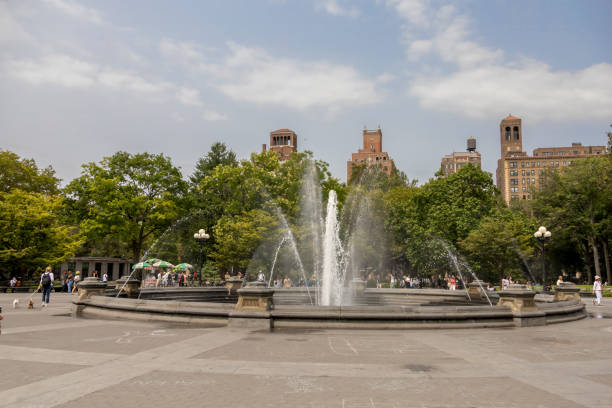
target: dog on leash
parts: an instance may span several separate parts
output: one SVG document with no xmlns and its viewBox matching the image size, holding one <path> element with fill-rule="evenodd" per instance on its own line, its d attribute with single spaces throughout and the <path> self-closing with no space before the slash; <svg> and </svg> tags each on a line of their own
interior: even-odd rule
<svg viewBox="0 0 612 408">
<path fill-rule="evenodd" d="M 18 307 L 19 303 L 19 299 L 14 299 L 13 302 L 13 308 L 16 309 Z"/>
<path fill-rule="evenodd" d="M 33 309 L 34 307 L 34 303 L 32 299 L 30 298 L 28 302 L 28 309 Z"/>
</svg>

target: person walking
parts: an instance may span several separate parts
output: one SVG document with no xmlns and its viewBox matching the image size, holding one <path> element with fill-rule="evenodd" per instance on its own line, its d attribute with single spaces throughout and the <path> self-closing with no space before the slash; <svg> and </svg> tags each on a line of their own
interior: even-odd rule
<svg viewBox="0 0 612 408">
<path fill-rule="evenodd" d="M 78 293 L 78 284 L 80 281 L 81 280 L 80 271 L 76 271 L 75 274 L 74 280 L 73 282 L 74 286 L 71 293 L 74 293 L 76 290 Z"/>
<path fill-rule="evenodd" d="M 72 291 L 72 288 L 74 283 L 74 279 L 71 271 L 68 271 L 68 275 L 66 279 L 66 284 L 67 288 L 66 292 L 69 293 L 73 292 Z"/>
<path fill-rule="evenodd" d="M 50 293 L 53 285 L 54 277 L 52 270 L 50 266 L 47 266 L 45 272 L 41 275 L 40 284 L 42 291 L 42 307 L 47 307 L 50 299 Z"/>
<path fill-rule="evenodd" d="M 107 283 L 108 281 L 108 275 L 105 271 L 104 274 L 102 276 L 102 282 Z"/>
<path fill-rule="evenodd" d="M 593 286 L 593 294 L 595 295 L 595 299 L 593 301 L 594 305 L 601 306 L 602 296 L 602 287 L 601 280 L 600 276 L 596 275 L 595 280 Z"/>
</svg>

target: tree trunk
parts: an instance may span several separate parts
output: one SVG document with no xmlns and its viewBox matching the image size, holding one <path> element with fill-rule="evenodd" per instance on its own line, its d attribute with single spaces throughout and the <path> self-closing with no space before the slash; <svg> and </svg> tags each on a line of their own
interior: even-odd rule
<svg viewBox="0 0 612 408">
<path fill-rule="evenodd" d="M 595 270 L 595 274 L 601 277 L 599 258 L 599 254 L 597 245 L 594 238 L 593 237 L 589 237 L 589 244 L 591 247 L 593 251 L 593 259 Z"/>
<path fill-rule="evenodd" d="M 587 275 L 587 282 L 592 282 L 592 272 L 589 245 L 583 241 L 581 245 L 584 251 L 585 271 Z M 581 282 L 584 281 L 584 277 L 581 278 Z"/>
<path fill-rule="evenodd" d="M 604 259 L 607 278 L 607 280 L 608 284 L 612 284 L 612 272 L 610 267 L 610 263 L 608 249 L 607 243 L 605 239 L 601 239 L 604 255 Z"/>
</svg>

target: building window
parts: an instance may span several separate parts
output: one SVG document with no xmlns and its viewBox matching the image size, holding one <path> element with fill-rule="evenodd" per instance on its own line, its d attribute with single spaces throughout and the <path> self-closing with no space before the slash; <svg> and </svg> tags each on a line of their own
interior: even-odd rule
<svg viewBox="0 0 612 408">
<path fill-rule="evenodd" d="M 525 176 L 525 170 L 522 170 L 522 176 Z"/>
<path fill-rule="evenodd" d="M 567 165 L 567 162 L 565 161 L 563 161 L 562 165 L 565 166 Z"/>
<path fill-rule="evenodd" d="M 535 184 L 535 178 L 532 178 L 532 184 Z"/>
<path fill-rule="evenodd" d="M 555 166 L 558 167 L 559 166 L 559 162 L 557 162 L 559 161 L 555 162 Z"/>
<path fill-rule="evenodd" d="M 511 170 L 510 172 L 510 176 L 518 176 L 518 171 L 516 170 Z"/>
<path fill-rule="evenodd" d="M 511 139 L 511 131 L 510 127 L 506 127 L 505 130 L 505 137 L 506 141 L 510 141 Z"/>
<path fill-rule="evenodd" d="M 514 136 L 514 140 L 519 140 L 519 130 L 517 126 L 514 126 L 513 131 Z"/>
<path fill-rule="evenodd" d="M 517 195 L 512 195 L 511 198 L 511 200 L 518 200 L 519 196 Z"/>
<path fill-rule="evenodd" d="M 537 167 L 540 167 L 540 163 L 539 160 L 537 163 Z"/>
<path fill-rule="evenodd" d="M 525 192 L 526 192 L 527 188 L 526 187 L 522 187 L 522 191 Z"/>
<path fill-rule="evenodd" d="M 531 175 L 535 175 L 535 170 L 531 170 Z"/>
<path fill-rule="evenodd" d="M 522 183 L 524 186 L 525 182 L 525 178 L 522 178 Z"/>
<path fill-rule="evenodd" d="M 526 199 L 526 195 L 524 195 L 522 197 L 524 201 Z"/>
<path fill-rule="evenodd" d="M 511 192 L 516 193 L 518 192 L 518 187 L 511 187 L 510 190 Z"/>
<path fill-rule="evenodd" d="M 513 185 L 518 185 L 519 183 L 518 184 L 518 179 L 510 179 L 510 184 Z"/>
<path fill-rule="evenodd" d="M 517 166 L 517 162 L 509 162 L 509 167 L 512 168 L 516 168 Z"/>
</svg>

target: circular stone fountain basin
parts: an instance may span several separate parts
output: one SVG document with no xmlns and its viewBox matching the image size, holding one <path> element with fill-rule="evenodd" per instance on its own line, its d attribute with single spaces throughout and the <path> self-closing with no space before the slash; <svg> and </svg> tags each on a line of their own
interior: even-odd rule
<svg viewBox="0 0 612 408">
<path fill-rule="evenodd" d="M 536 299 L 535 306 L 517 310 L 507 306 L 490 306 L 485 299 L 468 299 L 465 292 L 430 289 L 366 289 L 362 294 L 355 296 L 353 305 L 339 306 L 319 306 L 309 304 L 315 293 L 311 288 L 310 297 L 305 288 L 283 289 L 274 289 L 273 304 L 268 310 L 236 310 L 237 293 L 224 288 L 159 288 L 141 290 L 140 299 L 119 298 L 107 296 L 94 296 L 73 301 L 73 315 L 83 317 L 144 320 L 203 326 L 227 326 L 269 329 L 281 328 L 334 329 L 417 329 L 505 327 L 540 325 L 576 320 L 586 317 L 585 306 L 577 299 L 553 302 Z"/>
</svg>

